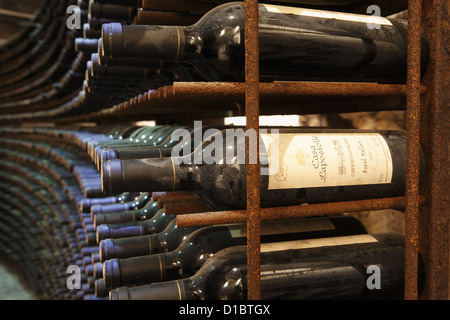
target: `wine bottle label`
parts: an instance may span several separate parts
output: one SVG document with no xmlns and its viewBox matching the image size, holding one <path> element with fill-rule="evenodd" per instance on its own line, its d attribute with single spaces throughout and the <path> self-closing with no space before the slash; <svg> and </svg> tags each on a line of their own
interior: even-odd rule
<svg viewBox="0 0 450 320">
<path fill-rule="evenodd" d="M 298 220 L 289 220 L 291 219 L 282 221 L 284 220 L 266 222 L 262 222 L 260 228 L 260 234 L 263 235 L 284 234 L 288 233 L 309 232 L 323 230 L 332 230 L 336 228 L 331 221 L 324 219 L 303 219 L 302 221 Z M 238 225 L 227 225 L 230 233 L 233 238 L 247 237 L 247 229 L 246 224 L 240 224 Z"/>
<path fill-rule="evenodd" d="M 262 243 L 260 248 L 260 252 L 268 252 L 281 251 L 293 249 L 305 249 L 321 247 L 337 246 L 346 245 L 368 243 L 378 242 L 373 236 L 365 234 L 361 235 L 357 235 L 334 237 L 313 239 L 290 241 L 267 243 Z"/>
<path fill-rule="evenodd" d="M 264 4 L 264 6 L 268 12 L 280 13 L 285 14 L 291 14 L 300 16 L 304 16 L 327 19 L 332 19 L 348 21 L 365 23 L 369 24 L 384 25 L 388 25 L 392 26 L 392 23 L 387 19 L 383 17 L 377 16 L 371 15 L 373 16 L 358 14 L 350 14 L 342 12 L 336 12 L 321 10 L 311 9 L 307 9 L 292 7 L 284 6 L 270 5 Z"/>
<path fill-rule="evenodd" d="M 267 134 L 261 134 L 261 139 L 266 147 L 269 181 L 268 190 L 282 189 L 324 187 L 375 184 L 384 184 L 391 183 L 393 167 L 391 153 L 386 141 L 380 133 L 365 133 L 331 134 L 327 133 L 309 134 L 288 133 L 275 135 Z"/>
</svg>

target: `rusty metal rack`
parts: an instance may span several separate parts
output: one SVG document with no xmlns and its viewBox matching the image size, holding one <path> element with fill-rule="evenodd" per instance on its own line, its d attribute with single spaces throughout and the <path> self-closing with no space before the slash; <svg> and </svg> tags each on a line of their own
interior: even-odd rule
<svg viewBox="0 0 450 320">
<path fill-rule="evenodd" d="M 118 118 L 129 119 L 149 118 L 162 121 L 167 120 L 173 120 L 182 115 L 184 122 L 188 116 L 193 119 L 203 118 L 202 119 L 222 117 L 231 115 L 236 116 L 246 115 L 245 104 L 246 88 L 245 83 L 229 82 L 174 82 L 172 85 L 161 87 L 156 90 L 149 91 L 117 105 L 97 111 L 84 113 L 77 116 L 65 117 L 55 120 L 61 122 L 103 121 L 108 118 L 113 120 Z M 282 106 L 282 111 L 286 113 L 302 114 L 346 112 L 380 111 L 399 110 L 406 104 L 407 87 L 403 85 L 367 83 L 295 82 L 273 82 L 259 84 L 259 102 L 261 114 L 269 115 L 279 113 L 279 108 L 273 108 L 274 105 Z M 425 93 L 426 87 L 421 85 L 420 89 L 421 95 Z M 212 111 L 210 107 L 211 103 L 215 106 Z"/>
<path fill-rule="evenodd" d="M 446 53 L 442 42 L 448 37 L 448 22 L 444 22 L 445 10 L 444 1 L 435 0 L 431 1 L 410 0 L 408 4 L 409 11 L 408 38 L 408 63 L 407 85 L 389 86 L 366 84 L 337 84 L 326 87 L 319 84 L 291 83 L 287 86 L 286 93 L 300 95 L 314 92 L 318 95 L 335 94 L 367 95 L 370 90 L 371 95 L 406 94 L 407 102 L 407 170 L 406 183 L 407 189 L 405 197 L 298 206 L 279 208 L 260 208 L 260 175 L 259 164 L 249 165 L 247 171 L 247 210 L 216 212 L 203 212 L 195 214 L 178 214 L 177 223 L 181 226 L 206 225 L 246 221 L 248 230 L 248 299 L 253 300 L 260 299 L 260 223 L 262 219 L 271 220 L 295 216 L 329 215 L 347 212 L 393 208 L 405 211 L 405 299 L 449 299 L 449 224 L 448 217 L 450 210 L 448 199 L 448 152 L 445 140 L 448 136 L 448 92 L 448 69 L 444 68 L 449 59 L 448 52 Z M 221 87 L 216 85 L 216 90 L 223 90 L 232 87 L 231 91 L 238 94 L 245 90 L 245 103 L 247 122 L 247 128 L 259 131 L 260 95 L 274 89 L 274 84 L 259 84 L 258 38 L 258 0 L 246 0 L 246 79 L 243 85 L 230 84 Z M 430 68 L 421 84 L 420 55 L 420 41 L 422 26 L 429 36 L 432 56 Z M 420 298 L 418 291 L 418 261 L 419 251 L 425 261 L 426 283 L 424 291 Z M 419 191 L 419 152 L 421 144 L 424 149 L 427 166 L 427 176 Z M 214 90 L 210 90 L 208 94 L 214 95 Z"/>
</svg>

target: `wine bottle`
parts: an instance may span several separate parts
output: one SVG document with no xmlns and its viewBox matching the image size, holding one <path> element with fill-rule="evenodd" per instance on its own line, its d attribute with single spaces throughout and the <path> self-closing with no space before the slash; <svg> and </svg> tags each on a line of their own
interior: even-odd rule
<svg viewBox="0 0 450 320">
<path fill-rule="evenodd" d="M 370 235 L 358 235 L 261 244 L 261 300 L 275 299 L 280 300 L 297 300 L 362 299 L 403 299 L 404 283 L 404 236 L 397 234 L 382 234 Z M 207 261 L 196 274 L 188 278 L 132 287 L 122 287 L 109 292 L 110 300 L 233 300 L 247 300 L 247 265 L 246 246 L 235 246 L 220 251 Z M 419 265 L 419 294 L 423 289 L 424 271 L 421 259 Z"/>
<path fill-rule="evenodd" d="M 140 0 L 93 0 L 93 3 L 104 4 L 118 5 L 127 6 L 133 6 L 140 7 L 142 6 L 141 2 L 143 2 Z"/>
<path fill-rule="evenodd" d="M 137 193 L 129 193 L 127 192 L 120 195 L 111 197 L 95 198 L 87 198 L 80 200 L 79 205 L 79 211 L 82 213 L 86 213 L 90 212 L 90 207 L 94 205 L 99 205 L 112 204 L 120 202 L 126 202 L 130 199 L 136 197 Z"/>
<path fill-rule="evenodd" d="M 139 25 L 149 25 L 147 24 L 156 25 L 191 25 L 195 23 L 202 17 L 202 13 L 196 12 L 169 12 L 153 10 L 139 10 L 134 20 L 134 24 Z"/>
<path fill-rule="evenodd" d="M 282 206 L 388 197 L 403 196 L 405 192 L 406 160 L 406 138 L 405 133 L 394 131 L 341 130 L 317 128 L 260 130 L 261 190 L 261 207 Z M 190 191 L 196 193 L 211 207 L 218 210 L 243 209 L 246 205 L 246 175 L 244 131 L 239 139 L 226 138 L 233 134 L 240 135 L 235 131 L 226 130 L 219 132 L 188 155 L 178 157 L 120 160 L 111 160 L 103 163 L 101 171 L 103 190 L 106 194 L 116 194 L 126 191 Z M 420 162 L 421 180 L 424 172 L 424 157 L 421 153 Z M 256 149 L 256 135 L 249 145 L 250 151 Z M 253 156 L 256 163 L 256 150 Z"/>
<path fill-rule="evenodd" d="M 116 19 L 121 21 L 132 22 L 137 13 L 137 6 L 131 6 L 108 4 L 101 4 L 91 1 L 89 7 L 89 13 L 91 17 L 98 18 Z"/>
<path fill-rule="evenodd" d="M 101 66 L 109 66 L 107 67 L 116 66 L 138 67 L 151 68 L 160 68 L 162 63 L 161 61 L 158 61 L 142 59 L 125 58 L 123 59 L 113 59 L 103 56 L 102 51 L 102 39 L 94 39 L 97 40 L 97 48 L 95 51 L 98 55 L 98 61 Z"/>
<path fill-rule="evenodd" d="M 144 131 L 150 129 L 147 127 L 141 127 L 129 126 L 125 132 L 119 132 L 109 135 L 105 135 L 98 137 L 91 137 L 87 139 L 83 139 L 83 147 L 91 158 L 94 159 L 93 156 L 98 145 L 108 142 L 112 143 L 112 141 L 122 141 L 125 139 L 129 140 L 134 138 L 137 135 Z"/>
<path fill-rule="evenodd" d="M 103 279 L 97 279 L 95 282 L 95 295 L 98 297 L 108 297 L 108 291 L 104 285 L 104 283 Z"/>
<path fill-rule="evenodd" d="M 146 10 L 159 10 L 170 11 L 193 12 L 206 12 L 214 8 L 215 6 L 232 1 L 222 0 L 205 1 L 189 0 L 142 0 L 142 8 Z M 265 3 L 296 5 L 310 5 L 315 7 L 318 6 L 329 6 L 333 7 L 340 6 L 346 6 L 360 4 L 365 4 L 369 5 L 371 2 L 367 0 L 266 0 Z"/>
<path fill-rule="evenodd" d="M 129 222 L 133 222 L 145 220 L 149 219 L 155 215 L 158 210 L 158 202 L 153 200 L 147 202 L 142 208 L 129 210 L 112 212 L 102 213 L 98 213 L 94 215 L 93 222 L 94 228 L 102 224 L 115 224 Z"/>
<path fill-rule="evenodd" d="M 90 39 L 80 38 L 76 38 L 75 41 L 75 51 L 79 52 L 83 52 L 88 54 L 97 52 L 98 48 L 98 39 Z"/>
<path fill-rule="evenodd" d="M 132 210 L 136 210 L 142 207 L 147 203 L 152 201 L 150 196 L 147 192 L 143 192 L 138 196 L 136 198 L 126 202 L 112 204 L 100 205 L 95 205 L 91 206 L 91 218 L 94 219 L 97 214 L 101 213 L 105 213 L 123 211 Z"/>
<path fill-rule="evenodd" d="M 127 145 L 128 147 L 130 143 L 134 143 L 138 144 L 147 142 L 148 141 L 152 141 L 157 135 L 166 130 L 167 130 L 167 126 L 157 126 L 153 127 L 148 127 L 137 130 L 135 133 L 126 139 L 123 139 L 111 141 L 99 141 L 101 142 L 91 144 L 91 146 L 89 154 L 91 158 L 97 164 L 96 162 L 99 157 L 98 155 L 102 150 L 103 148 L 107 148 L 118 147 L 122 145 Z"/>
<path fill-rule="evenodd" d="M 116 141 L 105 141 L 97 143 L 92 149 L 92 153 L 90 154 L 92 159 L 97 159 L 99 151 L 103 148 L 113 148 L 125 145 L 127 146 L 131 143 L 141 144 L 146 143 L 153 140 L 160 134 L 165 131 L 169 129 L 169 126 L 156 126 L 154 127 L 148 127 L 143 130 L 138 132 L 127 139 L 120 140 Z"/>
<path fill-rule="evenodd" d="M 131 67 L 127 66 L 104 66 L 99 63 L 99 58 L 97 53 L 91 53 L 91 74 L 93 78 L 123 78 L 144 79 L 151 80 L 157 77 L 157 73 L 158 69 L 156 68 Z"/>
<path fill-rule="evenodd" d="M 259 4 L 259 45 L 260 81 L 289 80 L 330 81 L 355 81 L 389 83 L 406 83 L 407 31 L 407 21 L 387 18 L 328 11 L 315 10 L 266 4 Z M 118 23 L 103 24 L 102 29 L 102 50 L 104 55 L 114 59 L 128 57 L 172 61 L 181 61 L 194 63 L 216 81 L 243 81 L 245 68 L 244 49 L 245 37 L 244 30 L 245 12 L 243 3 L 234 2 L 221 5 L 210 11 L 192 26 L 166 26 L 122 25 Z M 422 39 L 422 72 L 426 71 L 429 58 L 429 46 L 424 33 Z M 209 72 L 210 67 L 216 72 Z"/>
<path fill-rule="evenodd" d="M 115 258 L 125 258 L 162 253 L 175 250 L 181 243 L 182 239 L 201 227 L 189 227 L 179 228 L 177 225 L 175 220 L 172 220 L 162 232 L 149 235 L 111 239 L 105 239 L 100 241 L 98 250 L 100 254 L 100 258 L 102 262 Z"/>
<path fill-rule="evenodd" d="M 151 219 L 136 222 L 132 222 L 115 224 L 106 224 L 98 225 L 96 234 L 97 238 L 97 243 L 104 239 L 111 238 L 120 238 L 143 235 L 149 234 L 158 233 L 165 229 L 170 221 L 175 219 L 175 215 L 165 215 L 164 210 L 160 209 Z"/>
<path fill-rule="evenodd" d="M 101 30 L 93 29 L 90 27 L 88 23 L 84 23 L 83 26 L 83 37 L 87 39 L 94 39 L 94 38 L 98 39 L 100 38 L 102 34 Z"/>
<path fill-rule="evenodd" d="M 159 233 L 150 235 L 113 239 L 106 239 L 101 241 L 99 248 L 100 258 L 102 262 L 112 259 L 117 258 L 121 259 L 125 258 L 171 252 L 176 249 L 184 238 L 193 232 L 201 228 L 196 226 L 192 227 L 178 228 L 175 220 L 168 224 L 166 229 Z M 334 235 L 341 234 L 345 234 L 353 232 L 359 232 L 364 233 L 364 228 L 357 228 L 353 225 L 344 223 L 347 219 L 336 218 L 334 225 L 335 229 L 326 230 L 326 234 L 330 235 L 332 231 Z M 359 224 L 355 220 L 355 225 Z"/>
<path fill-rule="evenodd" d="M 165 253 L 121 259 L 111 259 L 104 262 L 103 276 L 106 287 L 111 288 L 129 285 L 135 285 L 163 281 L 167 281 L 192 276 L 208 259 L 221 250 L 229 247 L 247 244 L 246 224 L 229 225 L 205 227 L 193 232 L 186 237 L 175 250 Z M 261 222 L 261 243 L 314 238 L 334 235 L 367 233 L 359 220 L 349 217 L 335 218 L 324 218 L 288 219 L 276 221 Z"/>
<path fill-rule="evenodd" d="M 170 157 L 174 147 L 183 150 L 188 149 L 193 152 L 197 138 L 199 140 L 208 138 L 213 133 L 208 129 L 225 129 L 225 126 L 217 126 L 213 128 L 212 126 L 202 126 L 198 127 L 194 126 L 194 128 L 189 130 L 185 129 L 179 134 L 175 131 L 163 141 L 157 145 L 145 147 L 139 147 L 135 145 L 131 145 L 118 148 L 104 149 L 100 157 L 101 159 L 100 163 L 112 159 L 137 159 L 159 157 Z"/>
<path fill-rule="evenodd" d="M 186 130 L 188 131 L 192 129 L 181 126 L 175 126 L 173 127 L 169 127 L 159 132 L 148 139 L 141 142 L 131 144 L 123 145 L 111 146 L 116 150 L 126 150 L 131 148 L 136 151 L 144 152 L 144 150 L 155 149 L 157 147 L 166 148 L 166 143 L 170 143 L 173 144 L 172 139 L 172 133 L 178 130 Z M 103 156 L 111 150 L 112 150 L 109 146 L 105 146 L 105 147 L 97 149 L 97 157 L 95 162 L 99 171 L 101 170 L 101 164 L 103 161 Z M 152 151 L 149 155 L 152 157 L 158 154 Z M 163 154 L 159 152 L 160 156 Z"/>
<path fill-rule="evenodd" d="M 85 270 L 86 276 L 95 276 L 93 277 L 97 279 L 103 277 L 103 264 L 99 262 L 94 263 L 96 264 L 90 264 L 86 266 Z"/>
</svg>

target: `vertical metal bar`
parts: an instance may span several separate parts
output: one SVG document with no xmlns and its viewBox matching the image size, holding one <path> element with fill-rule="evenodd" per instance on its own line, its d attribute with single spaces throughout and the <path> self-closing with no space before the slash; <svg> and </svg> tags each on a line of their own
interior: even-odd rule
<svg viewBox="0 0 450 320">
<path fill-rule="evenodd" d="M 450 52 L 448 48 L 448 40 L 450 35 L 449 0 L 428 0 L 422 2 L 422 26 L 429 40 L 431 58 L 422 82 L 427 87 L 427 91 L 422 98 L 421 107 L 421 144 L 427 166 L 423 183 L 421 185 L 421 193 L 427 198 L 427 204 L 421 207 L 419 216 L 420 222 L 419 234 L 420 242 L 419 248 L 426 273 L 424 290 L 420 295 L 420 299 L 439 300 L 445 300 L 450 299 L 450 224 L 450 199 L 449 195 L 450 183 L 450 144 L 449 140 L 450 132 L 450 67 Z"/>
<path fill-rule="evenodd" d="M 257 142 L 255 146 L 251 146 L 247 136 L 246 151 L 247 183 L 246 181 L 247 199 L 247 262 L 248 300 L 258 300 L 261 298 L 260 277 L 260 176 L 259 153 L 259 27 L 258 0 L 245 0 L 245 57 L 246 115 L 247 121 L 246 128 L 248 133 L 252 129 L 256 131 Z M 250 163 L 250 160 L 256 160 L 255 163 Z"/>
<path fill-rule="evenodd" d="M 409 0 L 408 32 L 407 85 L 407 119 L 406 123 L 407 133 L 407 161 L 406 194 L 407 202 L 405 216 L 405 300 L 414 300 L 418 298 L 418 236 L 419 202 L 419 163 L 420 141 L 420 112 L 421 50 L 421 0 Z"/>
</svg>

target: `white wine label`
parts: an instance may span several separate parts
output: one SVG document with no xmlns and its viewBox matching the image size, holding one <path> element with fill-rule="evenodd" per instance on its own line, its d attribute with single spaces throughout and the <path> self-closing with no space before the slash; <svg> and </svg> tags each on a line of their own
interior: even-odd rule
<svg viewBox="0 0 450 320">
<path fill-rule="evenodd" d="M 276 135 L 261 134 L 261 139 L 266 147 L 267 153 L 266 164 L 268 161 L 269 190 L 282 189 L 322 187 L 376 184 L 384 184 L 391 183 L 393 166 L 391 154 L 386 141 L 380 133 L 360 133 L 336 134 L 322 133 L 314 134 L 280 133 Z"/>
<path fill-rule="evenodd" d="M 364 235 L 358 235 L 346 236 L 323 238 L 302 240 L 290 241 L 267 243 L 262 243 L 260 247 L 260 252 L 268 252 L 281 251 L 295 249 L 305 249 L 323 247 L 336 246 L 378 242 L 372 235 L 362 234 Z"/>
<path fill-rule="evenodd" d="M 260 226 L 260 234 L 263 235 L 281 234 L 303 232 L 309 232 L 323 230 L 334 230 L 335 228 L 332 222 L 326 219 L 309 219 L 296 220 L 286 219 L 287 220 L 267 221 L 263 221 Z M 242 237 L 246 237 L 247 231 L 246 224 L 240 224 L 238 225 L 226 225 L 228 228 L 230 233 L 233 238 Z"/>
<path fill-rule="evenodd" d="M 370 15 L 372 16 L 358 14 L 351 14 L 340 12 L 327 11 L 323 10 L 307 9 L 292 7 L 272 5 L 268 5 L 264 4 L 264 7 L 270 12 L 280 13 L 287 14 L 292 14 L 302 16 L 314 17 L 328 19 L 332 19 L 348 21 L 365 23 L 369 24 L 386 25 L 392 26 L 392 23 L 387 19 L 383 17 Z"/>
</svg>

